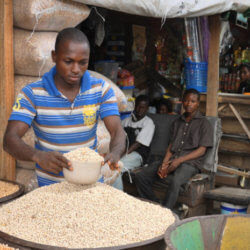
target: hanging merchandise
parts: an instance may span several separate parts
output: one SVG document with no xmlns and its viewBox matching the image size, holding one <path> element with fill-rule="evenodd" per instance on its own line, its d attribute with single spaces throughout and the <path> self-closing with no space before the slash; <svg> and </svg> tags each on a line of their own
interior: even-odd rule
<svg viewBox="0 0 250 250">
<path fill-rule="evenodd" d="M 247 48 L 243 50 L 242 53 L 242 61 L 241 59 L 242 63 L 250 63 L 250 51 L 249 47 L 245 47 Z"/>
<path fill-rule="evenodd" d="M 207 17 L 199 17 L 195 18 L 185 18 L 186 43 L 187 44 L 185 64 L 185 80 L 187 89 L 194 88 L 201 92 L 206 92 L 207 86 L 207 66 L 209 43 L 209 33 L 208 22 Z"/>
<path fill-rule="evenodd" d="M 222 21 L 221 24 L 220 42 L 220 55 L 224 55 L 232 45 L 234 41 L 234 39 L 230 29 L 230 26 L 229 21 Z"/>
<path fill-rule="evenodd" d="M 143 62 L 144 62 L 144 52 L 146 45 L 146 28 L 143 26 L 136 25 L 132 25 L 133 37 L 132 55 L 133 62 L 134 61 L 139 60 Z"/>
</svg>

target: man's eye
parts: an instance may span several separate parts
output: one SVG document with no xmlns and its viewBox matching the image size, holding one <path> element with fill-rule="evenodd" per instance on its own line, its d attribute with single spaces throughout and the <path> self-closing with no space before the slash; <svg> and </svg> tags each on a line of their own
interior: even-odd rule
<svg viewBox="0 0 250 250">
<path fill-rule="evenodd" d="M 70 61 L 65 61 L 66 64 L 70 64 L 72 62 Z"/>
<path fill-rule="evenodd" d="M 80 65 L 86 65 L 88 63 L 86 61 L 82 61 L 81 60 Z"/>
</svg>

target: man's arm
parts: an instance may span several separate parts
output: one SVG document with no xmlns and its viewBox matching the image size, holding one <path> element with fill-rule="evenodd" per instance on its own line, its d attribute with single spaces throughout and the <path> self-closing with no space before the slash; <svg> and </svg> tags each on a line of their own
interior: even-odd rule
<svg viewBox="0 0 250 250">
<path fill-rule="evenodd" d="M 105 162 L 109 162 L 108 163 L 111 169 L 115 169 L 118 168 L 118 162 L 125 151 L 125 144 L 126 136 L 121 124 L 120 118 L 117 116 L 108 116 L 103 119 L 105 125 L 109 132 L 111 136 L 110 147 L 110 153 L 107 154 L 105 158 Z"/>
<path fill-rule="evenodd" d="M 15 158 L 19 160 L 30 161 L 36 162 L 39 166 L 45 170 L 56 174 L 61 171 L 63 167 L 70 169 L 70 164 L 67 159 L 57 152 L 44 152 L 36 149 L 26 144 L 22 139 L 29 127 L 27 124 L 21 121 L 9 121 L 5 132 L 3 144 L 4 150 L 11 154 Z"/>
<path fill-rule="evenodd" d="M 129 154 L 134 151 L 142 145 L 138 142 L 136 142 L 132 144 L 129 148 L 127 153 Z"/>
<path fill-rule="evenodd" d="M 172 156 L 171 150 L 172 144 L 169 144 L 168 149 L 167 147 L 166 153 L 161 166 L 159 167 L 158 174 L 161 178 L 165 178 L 167 176 L 169 164 L 170 164 L 170 159 Z"/>
<path fill-rule="evenodd" d="M 168 168 L 168 173 L 170 173 L 176 169 L 179 165 L 187 161 L 195 159 L 200 157 L 206 153 L 206 148 L 205 146 L 201 146 L 199 147 L 188 154 L 177 158 L 172 160 Z"/>
</svg>

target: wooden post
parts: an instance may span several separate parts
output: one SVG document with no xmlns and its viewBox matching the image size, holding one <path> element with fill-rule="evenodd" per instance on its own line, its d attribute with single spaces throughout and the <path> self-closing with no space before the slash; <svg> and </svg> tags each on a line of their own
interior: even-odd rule
<svg viewBox="0 0 250 250">
<path fill-rule="evenodd" d="M 9 116 L 11 112 L 14 100 L 14 77 L 13 42 L 13 9 L 12 0 L 0 0 L 0 122 L 0 178 L 11 180 L 15 180 L 15 161 L 13 157 L 12 157 L 3 150 L 3 137 Z"/>
<path fill-rule="evenodd" d="M 209 116 L 217 116 L 218 114 L 218 101 L 219 79 L 219 50 L 220 28 L 220 17 L 219 15 L 209 16 L 210 41 L 209 47 L 208 66 L 208 70 L 207 89 L 206 110 L 206 115 Z"/>
</svg>

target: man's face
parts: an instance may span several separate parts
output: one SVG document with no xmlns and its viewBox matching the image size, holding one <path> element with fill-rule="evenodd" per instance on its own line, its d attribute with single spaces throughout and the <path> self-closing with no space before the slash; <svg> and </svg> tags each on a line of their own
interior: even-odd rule
<svg viewBox="0 0 250 250">
<path fill-rule="evenodd" d="M 76 85 L 80 85 L 81 79 L 88 67 L 90 50 L 87 43 L 83 43 L 72 41 L 65 40 L 60 43 L 57 51 L 52 51 L 52 59 L 56 64 L 57 76 L 61 83 L 70 86 L 74 87 Z"/>
<path fill-rule="evenodd" d="M 183 101 L 183 107 L 185 111 L 186 112 L 192 114 L 193 114 L 198 110 L 199 104 L 198 96 L 195 94 L 190 93 L 190 94 L 187 95 Z"/>
<path fill-rule="evenodd" d="M 161 104 L 159 110 L 159 114 L 167 114 L 168 112 L 167 106 L 163 104 Z"/>
<path fill-rule="evenodd" d="M 148 110 L 148 103 L 144 101 L 142 101 L 138 103 L 135 108 L 135 115 L 138 120 L 142 119 L 146 114 Z"/>
<path fill-rule="evenodd" d="M 244 81 L 250 80 L 250 71 L 247 67 L 243 67 L 241 70 L 241 80 Z"/>
</svg>

